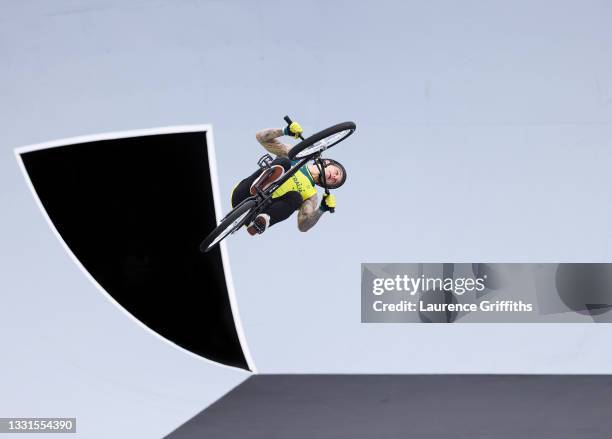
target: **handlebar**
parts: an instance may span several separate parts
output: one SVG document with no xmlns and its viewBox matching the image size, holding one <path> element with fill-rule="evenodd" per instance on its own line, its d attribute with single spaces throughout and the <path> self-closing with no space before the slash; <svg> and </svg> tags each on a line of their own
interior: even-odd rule
<svg viewBox="0 0 612 439">
<path fill-rule="evenodd" d="M 287 114 L 284 118 L 285 122 L 289 125 L 291 125 L 293 122 Z M 299 134 L 299 138 L 302 140 L 304 140 L 304 136 L 303 138 L 302 134 Z"/>
</svg>

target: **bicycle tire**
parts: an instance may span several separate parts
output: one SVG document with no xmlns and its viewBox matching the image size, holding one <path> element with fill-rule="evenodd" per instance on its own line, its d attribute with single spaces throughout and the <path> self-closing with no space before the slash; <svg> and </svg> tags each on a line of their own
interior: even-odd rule
<svg viewBox="0 0 612 439">
<path fill-rule="evenodd" d="M 301 159 L 309 157 L 330 148 L 348 137 L 355 131 L 356 127 L 355 122 L 343 122 L 330 127 L 319 132 L 305 139 L 296 145 L 289 151 L 288 156 L 291 159 Z"/>
<path fill-rule="evenodd" d="M 249 216 L 253 210 L 258 204 L 254 198 L 250 200 L 246 200 L 231 211 L 208 236 L 204 239 L 200 245 L 200 251 L 204 253 L 208 252 L 229 235 L 243 226 L 249 218 Z"/>
</svg>

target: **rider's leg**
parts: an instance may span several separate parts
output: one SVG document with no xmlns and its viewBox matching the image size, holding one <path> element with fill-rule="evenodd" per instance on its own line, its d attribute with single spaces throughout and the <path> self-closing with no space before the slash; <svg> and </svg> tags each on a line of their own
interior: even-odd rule
<svg viewBox="0 0 612 439">
<path fill-rule="evenodd" d="M 247 198 L 251 196 L 249 190 L 254 180 L 258 177 L 262 170 L 258 170 L 257 172 L 238 183 L 233 190 L 231 196 L 231 201 L 232 207 L 234 207 Z"/>
<path fill-rule="evenodd" d="M 259 214 L 247 228 L 247 232 L 251 235 L 261 234 L 269 227 L 278 222 L 280 222 L 286 219 L 302 205 L 302 197 L 297 191 L 290 191 L 279 197 L 272 200 L 272 203 L 266 211 Z"/>
<path fill-rule="evenodd" d="M 267 213 L 270 217 L 270 226 L 271 226 L 286 219 L 299 209 L 303 201 L 301 195 L 295 191 L 290 191 L 279 197 L 274 199 L 272 203 L 265 213 Z"/>
<path fill-rule="evenodd" d="M 234 207 L 247 198 L 251 196 L 250 190 L 251 186 L 256 179 L 261 175 L 263 169 L 259 169 L 248 177 L 240 182 L 234 189 L 231 196 L 231 201 L 232 207 Z M 271 162 L 271 165 L 282 165 L 286 172 L 291 167 L 291 163 L 289 159 L 283 157 L 279 157 Z"/>
</svg>

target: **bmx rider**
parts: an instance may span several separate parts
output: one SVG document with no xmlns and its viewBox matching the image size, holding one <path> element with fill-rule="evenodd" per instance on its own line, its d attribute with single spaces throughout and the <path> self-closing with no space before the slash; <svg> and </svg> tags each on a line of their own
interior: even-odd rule
<svg viewBox="0 0 612 439">
<path fill-rule="evenodd" d="M 343 185 L 346 180 L 346 169 L 338 162 L 331 159 L 322 159 L 324 176 L 322 176 L 318 166 L 314 164 L 305 164 L 296 173 L 273 192 L 271 205 L 256 217 L 247 227 L 247 231 L 251 235 L 261 234 L 269 227 L 288 218 L 297 210 L 298 214 L 298 229 L 304 233 L 315 225 L 324 213 L 335 207 L 336 203 L 334 195 L 325 193 L 319 207 L 316 185 L 323 187 L 322 181 L 324 177 L 327 189 L 335 189 Z M 277 156 L 270 164 L 270 168 L 264 170 L 260 169 L 241 181 L 234 187 L 231 197 L 232 208 L 245 199 L 256 194 L 257 189 L 264 190 L 276 181 L 295 163 L 288 158 L 288 153 L 291 147 L 277 139 L 284 135 L 290 135 L 296 138 L 303 132 L 299 123 L 293 122 L 283 129 L 279 128 L 264 129 L 256 133 L 256 137 L 260 144 L 270 153 Z"/>
</svg>

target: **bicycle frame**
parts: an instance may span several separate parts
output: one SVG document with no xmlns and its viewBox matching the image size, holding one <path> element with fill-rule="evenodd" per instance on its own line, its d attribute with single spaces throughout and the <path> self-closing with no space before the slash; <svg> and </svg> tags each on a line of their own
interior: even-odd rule
<svg viewBox="0 0 612 439">
<path fill-rule="evenodd" d="M 257 199 L 259 207 L 254 211 L 260 211 L 261 207 L 266 205 L 266 202 L 270 201 L 274 192 L 275 191 L 290 178 L 303 166 L 311 160 L 316 158 L 321 154 L 315 154 L 317 155 L 302 159 L 283 174 L 283 176 L 264 191 L 260 191 L 258 190 L 256 195 L 246 199 Z"/>
<path fill-rule="evenodd" d="M 246 198 L 237 205 L 232 208 L 235 209 L 250 200 L 257 200 L 257 206 L 249 217 L 243 222 L 248 223 L 264 209 L 271 201 L 273 192 L 290 178 L 303 166 L 311 160 L 313 160 L 319 157 L 321 153 L 302 159 L 283 174 L 283 176 L 264 191 L 260 191 L 258 190 L 256 195 Z"/>
</svg>

